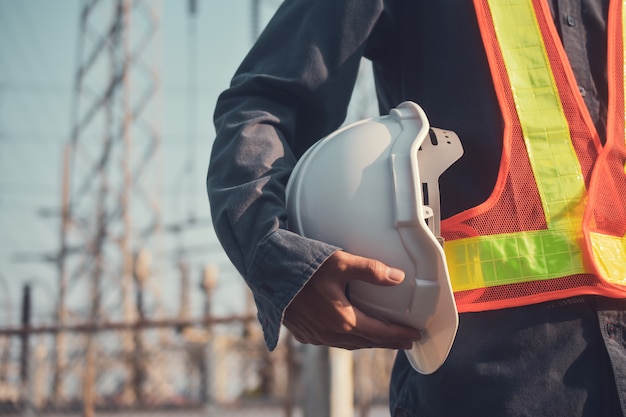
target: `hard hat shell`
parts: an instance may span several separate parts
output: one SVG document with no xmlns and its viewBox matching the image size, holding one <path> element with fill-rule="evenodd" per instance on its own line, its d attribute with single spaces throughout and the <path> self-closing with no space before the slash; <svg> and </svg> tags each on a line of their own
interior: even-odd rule
<svg viewBox="0 0 626 417">
<path fill-rule="evenodd" d="M 348 295 L 352 303 L 367 314 L 385 321 L 407 325 L 421 330 L 422 338 L 405 351 L 413 369 L 428 375 L 438 369 L 446 359 L 456 335 L 458 316 L 442 247 L 439 239 L 439 202 L 438 177 L 463 154 L 459 138 L 452 132 L 431 128 L 422 109 L 414 102 L 404 102 L 385 116 L 363 120 L 340 129 L 319 141 L 304 154 L 295 167 L 288 182 L 286 192 L 289 228 L 301 235 L 335 245 L 354 254 L 379 260 L 405 272 L 405 279 L 401 284 L 389 287 L 377 286 L 356 280 L 348 282 Z"/>
</svg>

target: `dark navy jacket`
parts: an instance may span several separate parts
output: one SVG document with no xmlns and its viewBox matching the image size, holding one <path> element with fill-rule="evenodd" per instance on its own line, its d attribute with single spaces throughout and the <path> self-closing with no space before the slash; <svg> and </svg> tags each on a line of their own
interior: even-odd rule
<svg viewBox="0 0 626 417">
<path fill-rule="evenodd" d="M 381 115 L 404 100 L 414 100 L 424 109 L 432 125 L 457 132 L 466 154 L 441 177 L 442 215 L 443 219 L 482 202 L 489 196 L 497 177 L 503 125 L 471 0 L 285 0 L 238 69 L 229 88 L 220 95 L 215 112 L 216 136 L 210 161 L 207 184 L 215 230 L 228 255 L 253 292 L 268 348 L 275 348 L 285 308 L 320 265 L 338 248 L 295 235 L 286 229 L 285 186 L 295 162 L 313 143 L 342 125 L 362 58 L 372 60 Z M 391 409 L 403 415 L 581 415 L 582 409 L 594 409 L 583 415 L 599 415 L 597 407 L 617 407 L 617 393 L 626 407 L 626 314 L 620 310 L 625 304 L 605 306 L 606 300 L 584 297 L 578 299 L 499 311 L 461 315 L 459 335 L 447 364 L 433 376 L 423 377 L 412 371 L 403 356 L 399 354 L 391 385 Z M 608 0 L 550 0 L 550 7 L 585 101 L 600 134 L 604 136 L 607 96 L 606 65 L 606 24 Z M 621 329 L 622 347 L 608 360 L 604 328 L 609 322 Z M 593 350 L 598 358 L 576 369 L 571 364 Z M 560 414 L 532 413 L 530 409 L 545 409 L 549 398 Z M 493 414 L 488 413 L 483 398 L 493 397 Z M 523 411 L 515 406 L 522 400 L 533 401 Z M 565 381 L 568 372 L 582 383 Z"/>
</svg>

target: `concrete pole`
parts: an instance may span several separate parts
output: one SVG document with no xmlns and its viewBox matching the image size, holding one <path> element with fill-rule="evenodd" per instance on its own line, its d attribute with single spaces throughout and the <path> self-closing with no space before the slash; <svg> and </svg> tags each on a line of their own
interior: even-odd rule
<svg viewBox="0 0 626 417">
<path fill-rule="evenodd" d="M 304 389 L 303 398 L 303 417 L 345 417 L 354 415 L 354 390 L 352 356 L 352 352 L 341 349 L 310 345 L 304 345 L 303 384 Z"/>
<path fill-rule="evenodd" d="M 303 395 L 302 399 L 303 413 L 303 417 L 330 417 L 330 373 L 329 348 L 324 346 L 307 345 L 303 345 L 304 358 L 302 372 Z"/>
<path fill-rule="evenodd" d="M 354 416 L 354 389 L 353 366 L 353 356 L 351 351 L 335 348 L 329 348 L 330 372 L 330 417 Z"/>
</svg>

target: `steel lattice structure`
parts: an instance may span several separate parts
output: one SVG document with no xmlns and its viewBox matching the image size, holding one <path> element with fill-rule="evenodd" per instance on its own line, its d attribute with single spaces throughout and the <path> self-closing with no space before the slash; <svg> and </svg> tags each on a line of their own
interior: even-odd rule
<svg viewBox="0 0 626 417">
<path fill-rule="evenodd" d="M 160 117 L 160 81 L 157 66 L 159 55 L 160 4 L 154 1 L 120 0 L 113 1 L 83 0 L 81 9 L 75 73 L 71 136 L 66 146 L 65 158 L 60 253 L 58 259 L 59 293 L 57 316 L 59 325 L 70 324 L 77 315 L 87 316 L 95 323 L 110 320 L 133 321 L 142 314 L 136 300 L 149 275 L 146 255 L 159 250 L 155 246 L 162 227 L 158 197 L 160 179 L 159 156 L 161 140 Z M 141 352 L 141 337 L 135 332 L 121 332 L 121 345 L 128 354 L 128 370 L 134 374 L 125 390 L 125 397 L 131 403 L 139 399 L 141 391 L 132 387 L 143 371 L 137 351 Z M 55 366 L 52 390 L 56 399 L 63 401 L 66 368 L 67 342 L 63 333 L 59 333 L 55 345 Z M 96 382 L 90 365 L 82 376 L 85 392 Z M 94 361 L 98 348 L 87 338 L 87 361 Z M 74 305 L 69 300 L 83 299 Z M 87 410 L 90 399 L 85 398 Z"/>
</svg>

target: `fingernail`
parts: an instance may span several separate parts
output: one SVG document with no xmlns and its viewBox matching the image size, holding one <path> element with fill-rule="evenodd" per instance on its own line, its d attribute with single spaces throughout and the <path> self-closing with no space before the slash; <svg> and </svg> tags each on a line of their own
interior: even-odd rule
<svg viewBox="0 0 626 417">
<path fill-rule="evenodd" d="M 391 281 L 398 282 L 402 282 L 404 279 L 405 275 L 403 271 L 395 268 L 388 268 L 387 271 L 387 276 Z"/>
</svg>

